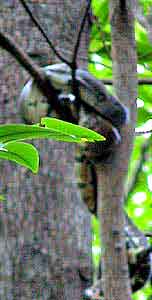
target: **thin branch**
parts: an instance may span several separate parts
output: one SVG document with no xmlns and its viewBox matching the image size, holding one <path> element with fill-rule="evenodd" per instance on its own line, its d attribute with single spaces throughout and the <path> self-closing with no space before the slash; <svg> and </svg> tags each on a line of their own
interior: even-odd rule
<svg viewBox="0 0 152 300">
<path fill-rule="evenodd" d="M 97 61 L 90 59 L 80 56 L 79 55 L 79 59 L 81 59 L 81 60 L 86 62 L 86 61 L 90 63 L 90 64 L 94 64 L 95 66 L 95 64 L 100 65 L 111 70 L 112 70 L 112 67 L 109 66 L 105 64 L 98 61 Z M 26 53 L 33 59 L 39 59 L 39 60 L 45 55 L 47 55 L 47 53 L 42 52 L 44 51 L 39 51 L 37 50 L 36 52 L 32 52 L 30 51 Z M 66 54 L 67 55 L 68 53 L 69 52 L 62 49 L 62 52 Z M 60 50 L 61 50 L 60 48 L 56 48 Z"/>
<path fill-rule="evenodd" d="M 142 78 L 140 79 L 139 77 L 138 82 L 138 84 L 141 85 L 152 85 L 152 78 Z M 104 68 L 112 69 L 111 67 L 100 62 L 95 61 L 91 59 L 89 59 L 89 63 L 96 65 L 94 64 L 96 64 L 106 67 Z M 105 84 L 109 85 L 113 85 L 113 80 L 111 79 L 100 78 L 101 81 Z M 29 52 L 28 55 L 32 57 L 32 55 L 36 55 L 37 57 L 37 55 L 38 54 L 34 53 Z M 83 57 L 80 57 L 81 60 L 88 61 L 88 59 Z M 63 50 L 62 48 L 62 52 L 66 54 L 69 52 L 67 50 Z M 60 50 L 60 48 L 57 49 Z"/>
<path fill-rule="evenodd" d="M 34 17 L 30 9 L 27 4 L 26 4 L 24 0 L 19 0 L 22 5 L 29 16 L 30 18 L 33 22 L 37 28 L 41 33 L 44 38 L 51 49 L 60 60 L 70 66 L 70 62 L 65 59 L 65 58 L 60 55 L 60 54 L 56 49 L 48 37 L 46 33 L 36 18 L 37 17 Z"/>
<path fill-rule="evenodd" d="M 145 236 L 148 237 L 152 238 L 152 232 L 144 232 Z"/>
<path fill-rule="evenodd" d="M 79 29 L 77 40 L 75 45 L 73 54 L 72 63 L 74 63 L 75 64 L 77 57 L 79 47 L 82 33 L 83 31 L 86 20 L 91 4 L 91 0 L 89 0 L 88 3 L 87 7 L 86 8 L 85 13 L 80 26 L 80 31 Z"/>
<path fill-rule="evenodd" d="M 51 100 L 51 104 L 57 113 L 61 114 L 61 109 L 58 102 L 57 101 L 57 94 L 50 81 L 46 74 L 35 64 L 33 62 L 29 56 L 21 49 L 9 35 L 3 34 L 0 30 L 0 47 L 4 49 L 12 55 L 30 74 L 34 79 L 42 92 L 47 98 L 48 99 L 48 103 L 50 103 L 50 98 Z"/>
<path fill-rule="evenodd" d="M 138 84 L 141 85 L 152 85 L 152 78 L 141 78 L 143 79 L 138 79 Z M 109 85 L 113 85 L 113 80 L 111 79 L 100 78 L 101 81 L 105 84 Z"/>
<path fill-rule="evenodd" d="M 42 72 L 40 68 L 36 65 L 34 64 L 32 60 L 17 44 L 11 37 L 11 36 L 0 31 L 0 47 L 4 49 L 8 52 L 24 67 L 30 74 L 33 78 L 39 81 L 40 80 L 41 82 L 42 76 Z"/>
<path fill-rule="evenodd" d="M 143 65 L 145 69 L 151 72 L 152 72 L 151 68 L 149 66 L 149 64 L 148 66 L 145 62 Z"/>
<path fill-rule="evenodd" d="M 138 84 L 141 85 L 152 85 L 152 78 L 144 78 L 140 79 L 139 77 L 138 82 Z M 103 83 L 110 85 L 113 85 L 113 80 L 111 79 L 103 79 L 105 78 L 101 79 Z"/>
<path fill-rule="evenodd" d="M 94 64 L 98 64 L 104 66 L 104 67 L 109 69 L 112 70 L 112 67 L 109 66 L 104 64 L 105 63 L 103 63 L 96 61 L 92 60 L 94 59 L 89 58 L 89 59 L 85 57 L 79 55 L 79 59 L 83 61 L 88 62 Z M 69 53 L 70 52 L 66 49 L 67 50 L 63 49 L 62 49 L 58 47 L 56 48 L 58 51 L 62 51 L 62 53 L 65 53 L 63 54 L 68 55 Z M 95 53 L 88 51 L 88 55 L 89 54 L 91 55 Z"/>
<path fill-rule="evenodd" d="M 126 0 L 120 0 L 120 10 L 122 14 L 123 12 L 123 15 L 126 10 Z"/>
<path fill-rule="evenodd" d="M 152 132 L 152 128 L 151 130 L 141 131 L 135 131 L 135 135 L 138 136 L 138 135 L 151 134 Z"/>
<path fill-rule="evenodd" d="M 144 78 L 140 79 L 139 77 L 138 82 L 138 84 L 141 85 L 152 85 L 152 78 Z M 113 80 L 109 79 L 104 79 L 104 78 L 100 80 L 104 81 L 102 82 L 109 85 L 113 85 Z"/>
<path fill-rule="evenodd" d="M 78 83 L 77 85 L 76 78 L 77 60 L 77 56 L 81 39 L 81 37 L 84 27 L 88 13 L 90 8 L 91 2 L 91 0 L 89 0 L 85 12 L 84 16 L 82 20 L 78 34 L 76 43 L 74 48 L 72 60 L 71 64 L 72 74 L 72 89 L 74 94 L 76 98 L 77 112 L 79 112 L 80 101 Z"/>
<path fill-rule="evenodd" d="M 143 79 L 138 79 L 138 84 L 143 85 L 143 84 L 150 85 L 152 84 L 152 78 L 141 78 Z"/>
<path fill-rule="evenodd" d="M 50 80 L 48 76 L 44 73 L 42 69 L 37 66 L 31 59 L 22 49 L 10 36 L 5 34 L 0 31 L 0 47 L 4 49 L 8 52 L 26 69 L 34 79 L 42 92 L 47 98 L 48 99 L 48 103 L 50 103 L 50 98 L 51 100 L 51 104 L 57 113 L 61 116 L 63 115 L 62 110 L 63 110 L 58 100 L 56 91 L 52 85 Z M 81 99 L 80 98 L 80 102 L 88 111 L 93 112 L 98 115 L 104 118 L 104 116 L 100 111 L 99 109 L 93 106 L 86 101 Z"/>
<path fill-rule="evenodd" d="M 94 64 L 102 66 L 108 69 L 112 70 L 112 68 L 110 66 L 106 65 L 103 63 L 89 59 L 87 61 L 91 64 L 92 64 L 96 65 Z"/>
</svg>

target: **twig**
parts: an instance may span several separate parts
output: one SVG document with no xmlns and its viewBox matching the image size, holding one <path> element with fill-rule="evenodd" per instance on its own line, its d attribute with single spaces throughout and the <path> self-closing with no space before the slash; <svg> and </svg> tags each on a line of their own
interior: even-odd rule
<svg viewBox="0 0 152 300">
<path fill-rule="evenodd" d="M 50 103 L 50 98 L 51 100 L 51 104 L 52 106 L 59 115 L 62 116 L 62 108 L 57 98 L 57 93 L 53 86 L 52 85 L 50 80 L 48 76 L 44 73 L 42 69 L 37 66 L 31 59 L 10 36 L 5 34 L 0 31 L 0 47 L 4 49 L 8 52 L 26 69 L 34 79 L 42 92 L 47 98 L 48 99 L 48 103 Z M 89 111 L 93 112 L 98 115 L 104 118 L 104 116 L 100 111 L 99 109 L 95 107 L 88 103 L 84 100 L 80 99 L 80 103 Z"/>
<path fill-rule="evenodd" d="M 95 64 L 100 65 L 111 70 L 112 70 L 112 67 L 109 66 L 105 64 L 98 61 L 93 60 L 89 58 L 90 59 L 80 56 L 79 55 L 79 59 L 81 59 L 81 60 L 89 62 L 90 64 L 94 64 L 95 66 Z M 45 55 L 46 55 L 48 54 L 41 51 L 39 51 L 33 52 L 30 51 L 26 53 L 33 59 L 40 59 Z M 62 52 L 66 54 L 67 56 L 68 51 L 66 51 L 62 49 Z M 59 49 L 61 50 L 60 47 Z"/>
<path fill-rule="evenodd" d="M 33 62 L 29 56 L 23 51 L 11 37 L 11 36 L 0 31 L 0 47 L 4 49 L 8 52 L 24 67 L 30 74 L 35 79 L 39 81 L 40 80 L 41 82 L 42 76 L 42 72 L 40 68 L 35 64 Z"/>
<path fill-rule="evenodd" d="M 144 232 L 145 236 L 148 237 L 152 238 L 152 232 Z"/>
<path fill-rule="evenodd" d="M 77 61 L 77 56 L 81 39 L 81 37 L 84 27 L 88 13 L 90 8 L 91 2 L 91 0 L 89 0 L 86 8 L 85 13 L 82 20 L 78 34 L 76 42 L 74 49 L 73 54 L 71 65 L 72 73 L 72 89 L 74 94 L 76 98 L 77 107 L 77 111 L 79 111 L 80 102 L 79 99 L 80 99 L 79 94 L 79 90 L 78 85 L 76 81 L 76 77 Z"/>
<path fill-rule="evenodd" d="M 150 84 L 151 86 L 152 82 L 152 78 L 141 78 L 143 79 L 138 79 L 138 83 L 143 85 L 144 84 L 149 85 Z"/>
<path fill-rule="evenodd" d="M 28 14 L 30 18 L 41 33 L 45 39 L 49 46 L 53 51 L 58 58 L 63 62 L 70 66 L 71 65 L 69 61 L 68 61 L 62 56 L 60 54 L 56 49 L 48 37 L 46 33 L 36 18 L 37 17 L 34 17 L 30 9 L 27 4 L 26 4 L 24 0 L 19 0 L 20 2 L 23 6 L 25 10 Z"/>
<path fill-rule="evenodd" d="M 138 136 L 138 135 L 151 134 L 152 132 L 152 128 L 151 130 L 141 131 L 135 131 L 135 135 Z"/>
<path fill-rule="evenodd" d="M 75 45 L 73 54 L 72 63 L 74 63 L 75 64 L 77 57 L 79 47 L 82 33 L 83 31 L 86 20 L 91 4 L 91 0 L 89 0 L 88 3 L 87 7 L 86 8 L 85 13 L 80 26 L 80 31 L 79 29 L 77 40 Z"/>
<path fill-rule="evenodd" d="M 141 85 L 152 85 L 152 78 L 144 78 L 140 79 L 139 77 L 138 82 L 138 84 Z M 104 81 L 102 82 L 109 85 L 113 85 L 113 80 L 111 79 L 104 79 L 104 78 L 100 80 Z"/>
<path fill-rule="evenodd" d="M 152 85 L 152 78 L 144 78 L 140 79 L 139 77 L 138 82 L 138 84 L 141 85 Z M 102 78 L 104 79 L 99 79 L 103 81 L 102 82 L 109 85 L 113 85 L 113 80 L 111 79 L 106 79 Z"/>
<path fill-rule="evenodd" d="M 61 114 L 61 109 L 58 102 L 57 101 L 57 94 L 50 81 L 46 74 L 35 64 L 33 62 L 29 56 L 21 49 L 9 35 L 3 34 L 0 30 L 0 47 L 4 49 L 12 55 L 30 74 L 35 80 L 38 86 L 42 92 L 47 98 L 48 99 L 48 103 L 50 103 L 50 98 L 51 100 L 51 104 L 55 110 L 56 112 Z"/>
<path fill-rule="evenodd" d="M 120 7 L 121 13 L 124 13 L 126 10 L 126 0 L 120 0 Z"/>
</svg>

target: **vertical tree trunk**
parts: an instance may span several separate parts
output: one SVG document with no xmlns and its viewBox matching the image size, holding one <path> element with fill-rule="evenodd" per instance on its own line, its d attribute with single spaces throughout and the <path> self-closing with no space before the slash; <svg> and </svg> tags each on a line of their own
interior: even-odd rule
<svg viewBox="0 0 152 300">
<path fill-rule="evenodd" d="M 88 284 L 80 279 L 80 273 L 89 280 L 91 276 L 92 267 L 91 260 L 91 241 L 90 218 L 77 190 L 76 180 L 74 168 L 74 154 L 75 146 L 70 144 L 47 141 L 38 141 L 34 143 L 39 148 L 41 158 L 40 171 L 38 175 L 34 175 L 24 168 L 11 163 L 4 162 L 0 164 L 1 178 L 1 188 L 0 192 L 4 199 L 1 203 L 0 228 L 0 299 L 10 300 L 69 299 L 77 300 L 81 298 L 82 290 Z M 85 11 L 86 1 L 77 0 L 55 1 L 43 1 L 27 1 L 40 22 L 44 27 L 52 41 L 60 53 L 70 60 L 80 24 Z M 28 53 L 36 55 L 42 64 L 54 63 L 58 60 L 47 46 L 37 29 L 33 25 L 31 21 L 17 0 L 1 2 L 0 23 L 2 30 L 11 34 L 16 40 Z M 1 85 L 1 123 L 22 122 L 17 109 L 17 101 L 23 83 L 28 76 L 24 70 L 4 51 L 0 50 L 0 59 L 1 73 L 0 77 Z M 88 39 L 89 33 L 87 25 L 82 38 L 79 60 L 79 65 L 84 65 L 84 59 L 87 55 Z"/>
<path fill-rule="evenodd" d="M 124 183 L 127 172 L 129 158 L 132 147 L 132 141 L 135 124 L 137 87 L 136 68 L 136 55 L 134 33 L 134 21 L 131 4 L 131 0 L 122 1 L 120 0 L 111 0 L 109 5 L 111 26 L 112 44 L 113 72 L 116 91 L 118 97 L 123 103 L 127 105 L 130 110 L 130 123 L 121 130 L 122 138 L 122 143 L 113 152 L 112 157 L 110 162 L 98 167 L 99 191 L 99 214 L 101 221 L 101 225 L 103 248 L 103 274 L 104 294 L 105 300 L 126 300 L 131 299 L 131 294 L 128 277 L 128 268 L 125 250 L 124 223 L 123 205 L 124 189 Z"/>
</svg>

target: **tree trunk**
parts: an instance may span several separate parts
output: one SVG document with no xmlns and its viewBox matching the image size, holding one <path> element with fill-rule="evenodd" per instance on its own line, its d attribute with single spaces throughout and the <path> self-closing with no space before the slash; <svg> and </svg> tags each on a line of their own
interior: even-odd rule
<svg viewBox="0 0 152 300">
<path fill-rule="evenodd" d="M 98 188 L 99 192 L 99 214 L 101 222 L 101 226 L 103 249 L 103 274 L 104 296 L 106 300 L 126 300 L 131 299 L 131 292 L 128 277 L 128 268 L 126 255 L 124 231 L 124 216 L 123 209 L 124 187 L 125 177 L 127 174 L 128 163 L 132 146 L 132 140 L 134 132 L 136 113 L 137 82 L 136 73 L 136 55 L 134 33 L 134 28 L 133 26 L 134 20 L 132 11 L 131 0 L 122 1 L 120 0 L 111 0 L 109 6 L 111 27 L 112 43 L 112 52 L 113 66 L 114 84 L 118 98 L 130 109 L 130 123 L 121 130 L 122 139 L 122 143 L 113 151 L 111 160 L 104 164 L 98 166 L 98 180 L 99 184 Z"/>
<path fill-rule="evenodd" d="M 0 293 L 0 298 L 7 300 L 70 299 L 77 300 L 81 298 L 82 291 L 89 283 L 92 274 L 90 217 L 85 206 L 82 202 L 77 187 L 74 166 L 74 157 L 75 145 L 64 143 L 51 142 L 47 140 L 33 142 L 40 150 L 41 161 L 39 175 L 34 175 L 26 169 L 11 163 L 1 161 L 1 188 L 0 192 L 4 199 L 0 204 L 1 213 L 0 220 L 0 276 L 1 280 Z M 43 25 L 50 38 L 60 53 L 70 60 L 76 40 L 81 20 L 85 11 L 86 1 L 77 0 L 55 1 L 46 1 L 28 1 L 35 15 Z M 42 66 L 58 61 L 41 36 L 17 0 L 1 2 L 0 18 L 1 28 L 12 35 L 15 39 L 29 54 L 34 56 Z M 23 84 L 28 77 L 26 72 L 4 51 L 0 50 L 1 82 L 1 123 L 11 123 L 23 122 L 18 114 L 17 105 L 18 97 Z M 89 30 L 86 24 L 81 43 L 78 62 L 79 66 L 83 66 L 87 53 Z M 87 280 L 82 282 L 80 274 Z"/>
</svg>

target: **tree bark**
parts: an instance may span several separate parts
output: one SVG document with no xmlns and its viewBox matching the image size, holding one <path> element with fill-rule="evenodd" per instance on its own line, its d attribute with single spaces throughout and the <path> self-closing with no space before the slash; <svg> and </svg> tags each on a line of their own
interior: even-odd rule
<svg viewBox="0 0 152 300">
<path fill-rule="evenodd" d="M 128 277 L 128 269 L 125 245 L 124 228 L 124 217 L 123 208 L 124 190 L 125 178 L 127 174 L 128 164 L 132 146 L 136 116 L 137 79 L 136 76 L 136 53 L 134 33 L 134 21 L 132 9 L 131 0 L 122 1 L 118 0 L 111 0 L 109 5 L 112 41 L 112 50 L 113 68 L 114 84 L 115 90 L 118 97 L 130 110 L 130 123 L 121 129 L 122 141 L 120 145 L 113 150 L 112 156 L 111 160 L 104 164 L 98 166 L 99 200 L 99 208 L 98 213 L 101 221 L 101 225 L 103 252 L 103 278 L 104 296 L 106 300 L 126 300 L 131 299 L 131 292 Z"/>
<path fill-rule="evenodd" d="M 0 203 L 1 207 L 0 223 L 0 277 L 1 281 L 0 298 L 7 300 L 70 299 L 77 300 L 81 298 L 82 291 L 89 283 L 92 274 L 90 217 L 85 206 L 82 202 L 77 187 L 74 166 L 74 157 L 75 145 L 46 141 L 33 142 L 40 150 L 41 161 L 39 175 L 34 175 L 24 168 L 5 162 L 0 164 L 1 178 L 1 188 L 0 193 L 4 196 L 4 201 Z M 44 27 L 53 43 L 61 53 L 70 60 L 72 55 L 80 23 L 85 11 L 86 1 L 77 0 L 55 1 L 44 1 L 27 1 L 40 22 Z M 12 35 L 25 51 L 34 56 L 40 65 L 46 65 L 58 61 L 28 17 L 22 7 L 17 0 L 2 2 L 0 13 L 0 24 L 4 31 Z M 28 77 L 27 73 L 5 51 L 0 50 L 1 82 L 1 123 L 12 123 L 23 122 L 18 114 L 17 107 L 18 98 L 23 84 Z M 79 67 L 83 65 L 87 54 L 89 31 L 87 24 L 82 39 L 79 54 L 82 58 L 78 60 Z M 80 278 L 80 274 L 84 276 L 86 282 Z"/>
</svg>

